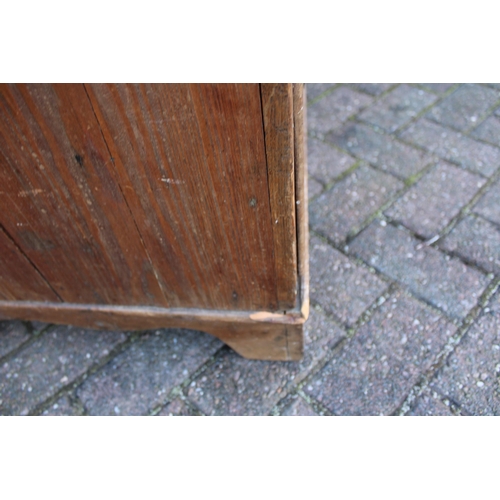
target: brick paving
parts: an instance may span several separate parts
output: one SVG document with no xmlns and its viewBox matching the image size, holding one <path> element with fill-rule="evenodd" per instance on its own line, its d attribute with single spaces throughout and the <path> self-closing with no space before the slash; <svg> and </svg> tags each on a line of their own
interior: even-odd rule
<svg viewBox="0 0 500 500">
<path fill-rule="evenodd" d="M 335 415 L 370 415 L 447 416 L 500 414 L 500 195 L 500 90 L 493 85 L 483 84 L 309 84 L 308 130 L 310 218 L 311 314 L 306 326 L 305 356 L 301 362 L 247 361 L 207 333 L 173 329 L 144 332 L 104 332 L 18 321 L 0 321 L 0 415 L 140 415 L 163 416 L 236 415 L 330 416 Z"/>
</svg>

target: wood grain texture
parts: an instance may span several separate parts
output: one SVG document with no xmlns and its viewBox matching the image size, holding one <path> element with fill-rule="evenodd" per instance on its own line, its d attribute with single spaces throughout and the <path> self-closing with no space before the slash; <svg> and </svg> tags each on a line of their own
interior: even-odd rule
<svg viewBox="0 0 500 500">
<path fill-rule="evenodd" d="M 6 233 L 0 227 L 0 299 L 7 300 L 23 300 L 46 301 L 56 302 L 60 300 L 56 293 L 54 292 L 28 259 L 24 256 L 20 250 Z M 29 282 L 29 288 L 24 284 Z"/>
<path fill-rule="evenodd" d="M 308 187 L 307 164 L 307 133 L 306 88 L 304 84 L 293 84 L 294 135 L 295 188 L 296 201 L 297 235 L 298 273 L 300 297 L 300 307 L 303 317 L 307 319 L 309 312 L 309 233 L 308 210 Z"/>
<path fill-rule="evenodd" d="M 135 226 L 130 221 L 130 213 L 113 172 L 111 159 L 83 85 L 1 85 L 0 90 L 0 183 L 3 193 L 0 197 L 0 222 L 10 236 L 64 301 L 104 304 L 155 304 L 168 305 L 155 277 L 154 272 Z M 23 282 L 27 299 L 31 292 L 31 281 L 27 275 Z"/>
<path fill-rule="evenodd" d="M 258 85 L 176 85 L 88 85 L 87 90 L 110 151 L 121 187 L 141 236 L 155 267 L 160 285 L 172 307 L 198 307 L 210 309 L 247 310 L 277 310 L 277 288 L 274 270 L 273 236 L 270 220 L 270 209 L 267 186 L 266 161 Z"/>
<path fill-rule="evenodd" d="M 169 309 L 153 307 L 138 307 L 102 306 L 75 304 L 50 304 L 38 302 L 20 302 L 0 301 L 0 319 L 21 319 L 61 324 L 70 324 L 81 327 L 108 330 L 123 330 L 127 331 L 163 328 L 185 328 L 199 330 L 212 334 L 227 344 L 242 356 L 252 359 L 277 360 L 299 360 L 303 353 L 303 318 L 296 314 L 270 314 L 266 312 L 257 313 L 250 311 L 241 312 L 235 311 L 222 311 L 191 309 Z"/>
<path fill-rule="evenodd" d="M 262 107 L 267 161 L 269 194 L 271 209 L 274 249 L 275 270 L 277 282 L 278 308 L 282 310 L 294 309 L 297 305 L 297 265 L 295 203 L 294 146 L 293 115 L 293 91 L 292 84 L 261 84 Z M 296 272 L 289 272 L 292 268 Z"/>
</svg>

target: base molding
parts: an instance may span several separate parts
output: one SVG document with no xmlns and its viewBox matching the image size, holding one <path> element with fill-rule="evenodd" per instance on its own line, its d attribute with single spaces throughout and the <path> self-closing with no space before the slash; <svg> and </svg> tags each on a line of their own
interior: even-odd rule
<svg viewBox="0 0 500 500">
<path fill-rule="evenodd" d="M 222 311 L 195 309 L 174 309 L 140 306 L 119 306 L 21 301 L 0 301 L 0 319 L 17 319 L 59 324 L 68 324 L 81 327 L 102 330 L 123 330 L 128 331 L 164 328 L 184 328 L 204 331 L 218 338 L 244 357 L 251 359 L 288 361 L 301 359 L 303 354 L 303 325 L 307 318 L 301 312 L 293 311 L 282 314 L 260 311 Z"/>
</svg>

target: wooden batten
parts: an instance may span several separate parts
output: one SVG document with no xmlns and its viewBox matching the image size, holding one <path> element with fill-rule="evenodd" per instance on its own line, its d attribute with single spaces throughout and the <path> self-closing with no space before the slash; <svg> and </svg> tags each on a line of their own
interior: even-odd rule
<svg viewBox="0 0 500 500">
<path fill-rule="evenodd" d="M 308 213 L 308 187 L 307 164 L 307 124 L 306 101 L 306 89 L 304 84 L 293 84 L 294 140 L 295 186 L 295 197 L 297 224 L 297 242 L 299 291 L 300 295 L 299 299 L 300 309 L 303 317 L 307 319 L 309 312 L 309 246 Z"/>
</svg>

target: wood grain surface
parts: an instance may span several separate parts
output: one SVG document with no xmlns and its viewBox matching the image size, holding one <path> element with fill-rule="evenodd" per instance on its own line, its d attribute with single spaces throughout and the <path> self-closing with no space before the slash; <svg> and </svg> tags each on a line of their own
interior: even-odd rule
<svg viewBox="0 0 500 500">
<path fill-rule="evenodd" d="M 293 89 L 291 84 L 251 84 L 65 85 L 0 85 L 0 227 L 21 256 L 19 260 L 33 269 L 26 275 L 25 295 L 17 298 L 30 299 L 28 274 L 37 275 L 59 299 L 66 302 L 239 310 L 290 310 L 297 306 L 297 265 L 294 175 Z"/>
<path fill-rule="evenodd" d="M 0 224 L 28 259 L 32 262 L 61 299 L 65 301 L 104 304 L 168 304 L 159 287 L 139 234 L 133 223 L 113 170 L 111 159 L 83 85 L 1 85 L 0 90 L 0 183 L 3 193 L 0 197 Z M 24 287 L 28 297 L 32 283 L 26 276 Z"/>
<path fill-rule="evenodd" d="M 297 307 L 297 264 L 295 210 L 294 146 L 293 115 L 293 91 L 292 84 L 261 84 L 262 104 L 267 162 L 269 194 L 270 199 L 274 248 L 274 256 L 278 295 L 278 309 L 287 310 Z M 296 272 L 289 272 L 292 268 Z"/>
</svg>

